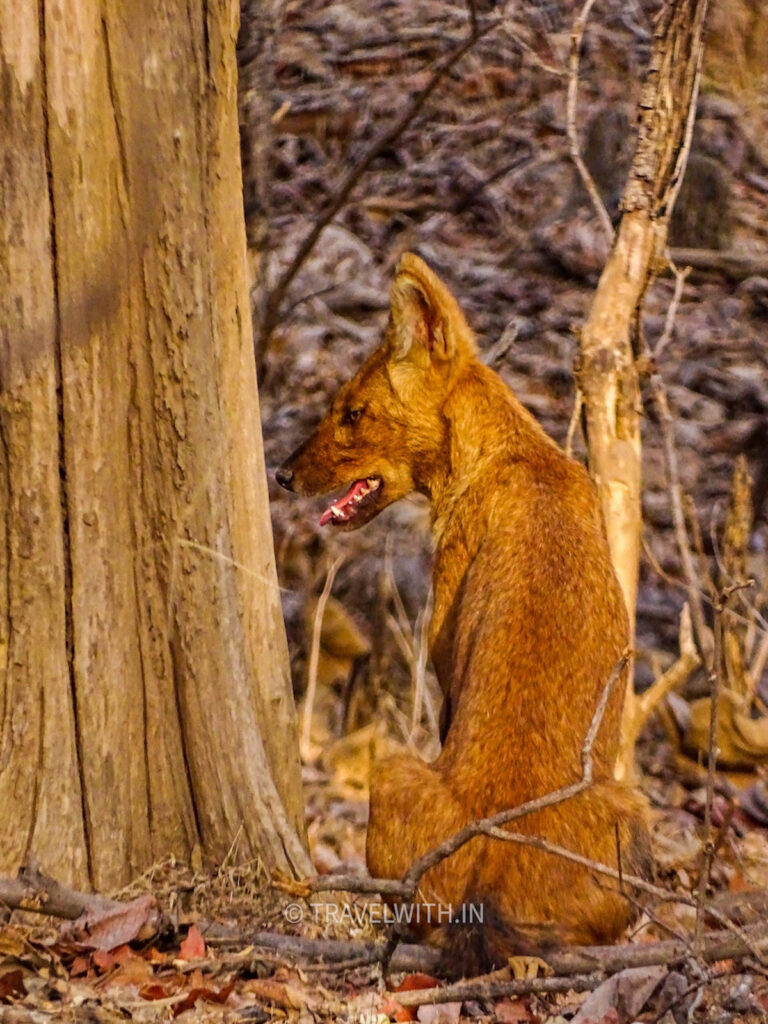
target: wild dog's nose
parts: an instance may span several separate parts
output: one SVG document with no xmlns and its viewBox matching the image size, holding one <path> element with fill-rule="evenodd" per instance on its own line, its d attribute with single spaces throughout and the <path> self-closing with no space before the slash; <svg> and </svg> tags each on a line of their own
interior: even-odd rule
<svg viewBox="0 0 768 1024">
<path fill-rule="evenodd" d="M 293 490 L 292 483 L 294 475 L 293 471 L 284 467 L 280 467 L 276 472 L 275 477 L 278 484 L 288 490 Z"/>
</svg>

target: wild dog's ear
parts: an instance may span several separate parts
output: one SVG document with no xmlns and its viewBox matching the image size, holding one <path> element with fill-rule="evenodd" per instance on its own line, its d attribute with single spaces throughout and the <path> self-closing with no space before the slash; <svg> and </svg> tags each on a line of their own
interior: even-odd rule
<svg viewBox="0 0 768 1024">
<path fill-rule="evenodd" d="M 392 344 L 392 356 L 397 362 L 408 357 L 424 365 L 431 361 L 446 362 L 463 352 L 471 352 L 475 349 L 472 333 L 454 297 L 444 284 L 418 256 L 407 252 L 400 259 L 391 292 Z"/>
</svg>

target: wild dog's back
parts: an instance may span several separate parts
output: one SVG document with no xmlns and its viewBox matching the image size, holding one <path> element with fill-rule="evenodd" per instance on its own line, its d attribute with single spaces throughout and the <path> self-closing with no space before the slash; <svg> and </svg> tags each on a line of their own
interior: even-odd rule
<svg viewBox="0 0 768 1024">
<path fill-rule="evenodd" d="M 620 588 L 611 563 L 596 490 L 584 468 L 566 455 L 550 440 L 499 378 L 479 362 L 468 365 L 444 407 L 454 433 L 450 481 L 435 507 L 437 538 L 433 577 L 435 604 L 432 626 L 432 655 L 449 702 L 452 725 L 444 754 L 467 747 L 480 714 L 486 719 L 482 743 L 490 761 L 507 748 L 510 728 L 525 722 L 529 769 L 523 778 L 500 778 L 501 798 L 518 802 L 569 782 L 580 769 L 580 750 L 603 686 L 629 643 L 628 621 Z M 614 690 L 594 752 L 596 775 L 610 776 L 617 751 L 623 680 Z"/>
</svg>

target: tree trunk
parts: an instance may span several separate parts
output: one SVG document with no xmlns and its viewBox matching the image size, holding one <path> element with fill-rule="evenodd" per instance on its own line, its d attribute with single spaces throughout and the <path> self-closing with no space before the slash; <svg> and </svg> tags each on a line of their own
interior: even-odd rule
<svg viewBox="0 0 768 1024">
<path fill-rule="evenodd" d="M 685 167 L 695 109 L 702 52 L 702 36 L 708 0 L 667 0 L 657 20 L 651 59 L 639 103 L 637 146 L 622 203 L 623 214 L 609 259 L 599 281 L 588 319 L 581 333 L 579 378 L 584 397 L 588 432 L 589 466 L 598 486 L 611 553 L 634 630 L 641 529 L 641 465 L 640 398 L 631 336 L 652 276 L 663 263 L 668 221 Z M 616 773 L 621 778 L 632 774 L 634 743 L 641 725 L 630 673 L 622 724 L 622 746 Z"/>
<path fill-rule="evenodd" d="M 236 106 L 237 0 L 211 0 L 182 7 L 168 0 L 138 0 L 128 8 L 118 0 L 45 0 L 39 5 L 0 0 L 3 160 L 0 186 L 0 485 L 5 516 L 0 547 L 0 805 L 5 819 L 0 871 L 14 868 L 31 851 L 60 879 L 109 889 L 169 852 L 185 858 L 196 848 L 220 860 L 238 838 L 238 856 L 260 856 L 268 866 L 306 873 L 296 729 L 268 512 L 247 284 Z"/>
</svg>

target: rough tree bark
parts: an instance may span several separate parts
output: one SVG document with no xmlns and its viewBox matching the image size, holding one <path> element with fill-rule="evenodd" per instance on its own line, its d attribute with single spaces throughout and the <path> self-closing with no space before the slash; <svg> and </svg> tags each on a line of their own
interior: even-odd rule
<svg viewBox="0 0 768 1024">
<path fill-rule="evenodd" d="M 687 158 L 687 142 L 694 115 L 703 45 L 702 36 L 708 0 L 667 0 L 657 20 L 650 63 L 639 102 L 637 146 L 622 204 L 623 214 L 612 250 L 602 274 L 580 340 L 579 380 L 585 403 L 590 468 L 598 487 L 612 554 L 631 620 L 634 624 L 641 532 L 641 469 L 640 400 L 632 340 L 634 328 L 647 287 L 663 260 L 668 221 Z M 624 709 L 621 752 L 616 775 L 623 777 L 632 772 L 634 742 L 640 727 L 630 673 Z"/>
<path fill-rule="evenodd" d="M 0 40 L 3 158 L 0 168 L 0 679 L 0 873 L 15 869 L 30 852 L 62 880 L 109 889 L 169 852 L 185 858 L 196 848 L 222 859 L 239 836 L 238 854 L 306 875 L 296 727 L 269 523 L 248 296 L 236 107 L 237 0 L 201 0 L 182 7 L 168 0 L 43 0 L 39 5 L 0 0 Z"/>
</svg>

